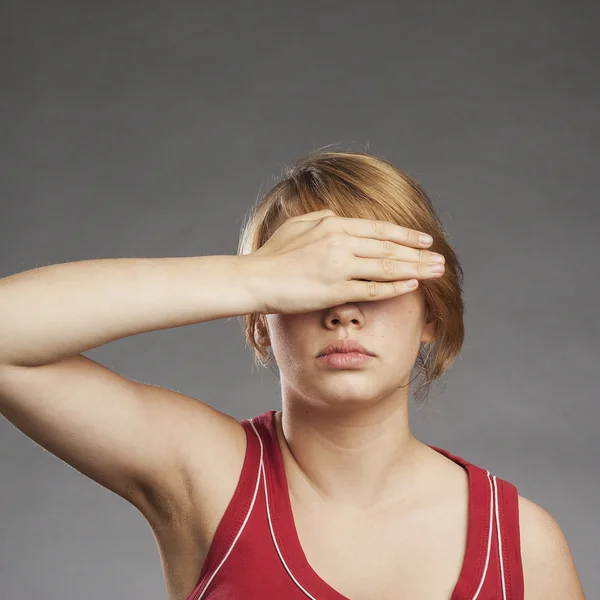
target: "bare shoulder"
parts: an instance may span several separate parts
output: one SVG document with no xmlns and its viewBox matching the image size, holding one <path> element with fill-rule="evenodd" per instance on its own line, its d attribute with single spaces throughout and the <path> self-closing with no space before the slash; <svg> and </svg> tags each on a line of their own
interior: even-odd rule
<svg viewBox="0 0 600 600">
<path fill-rule="evenodd" d="M 543 508 L 525 497 L 519 496 L 518 501 L 522 559 L 524 575 L 525 595 L 526 600 L 585 600 L 584 592 L 565 535 L 556 520 Z"/>
</svg>

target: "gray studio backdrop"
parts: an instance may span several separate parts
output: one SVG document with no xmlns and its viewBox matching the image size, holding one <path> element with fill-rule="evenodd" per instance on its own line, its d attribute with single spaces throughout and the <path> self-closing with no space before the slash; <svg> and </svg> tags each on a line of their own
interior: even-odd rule
<svg viewBox="0 0 600 600">
<path fill-rule="evenodd" d="M 293 158 L 325 145 L 373 152 L 395 162 L 419 180 L 430 194 L 465 268 L 466 343 L 442 390 L 432 396 L 428 408 L 411 406 L 412 431 L 422 441 L 440 446 L 514 483 L 520 493 L 548 510 L 564 529 L 588 598 L 600 597 L 599 299 L 600 204 L 598 198 L 600 13 L 597 3 L 537 2 L 251 2 L 51 2 L 1 1 L 0 276 L 54 263 L 96 258 L 234 254 L 243 215 Z M 137 510 L 39 447 L 7 421 L 0 418 L 0 598 L 54 600 L 124 598 L 160 600 L 166 595 L 153 534 Z M 91 351 L 88 355 L 127 377 L 183 391 L 241 420 L 280 406 L 278 382 L 271 370 L 256 371 L 235 318 L 127 338 Z"/>
</svg>

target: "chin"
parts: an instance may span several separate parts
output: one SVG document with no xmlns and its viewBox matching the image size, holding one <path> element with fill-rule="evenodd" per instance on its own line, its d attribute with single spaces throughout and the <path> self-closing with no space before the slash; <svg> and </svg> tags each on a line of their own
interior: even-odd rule
<svg viewBox="0 0 600 600">
<path fill-rule="evenodd" d="M 375 401 L 383 394 L 373 380 L 373 378 L 363 377 L 360 382 L 355 372 L 348 376 L 344 376 L 339 373 L 335 381 L 332 380 L 324 382 L 320 385 L 313 383 L 310 387 L 313 393 L 324 401 L 337 404 L 341 403 L 350 404 L 367 404 Z"/>
</svg>

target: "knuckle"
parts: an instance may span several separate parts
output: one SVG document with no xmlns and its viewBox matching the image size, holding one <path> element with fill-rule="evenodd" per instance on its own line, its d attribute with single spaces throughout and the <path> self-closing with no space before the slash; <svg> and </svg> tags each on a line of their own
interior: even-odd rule
<svg viewBox="0 0 600 600">
<path fill-rule="evenodd" d="M 344 241 L 344 235 L 336 231 L 328 232 L 325 239 L 327 244 L 330 248 L 337 248 L 343 245 Z"/>
<path fill-rule="evenodd" d="M 396 244 L 390 240 L 386 239 L 382 241 L 382 247 L 383 253 L 387 255 L 392 256 L 395 254 L 396 250 Z"/>
<path fill-rule="evenodd" d="M 387 224 L 386 222 L 379 220 L 372 220 L 371 223 L 372 223 L 372 227 L 375 232 L 378 236 L 385 236 L 386 233 L 388 229 Z"/>
<path fill-rule="evenodd" d="M 320 219 L 320 224 L 322 224 L 325 228 L 325 226 L 329 227 L 336 224 L 336 222 L 340 219 L 333 213 L 331 214 L 327 214 Z"/>
<path fill-rule="evenodd" d="M 314 225 L 315 230 L 322 230 L 329 231 L 329 222 L 330 217 L 324 216 L 318 219 L 317 219 Z"/>
<path fill-rule="evenodd" d="M 393 275 L 395 271 L 395 261 L 392 260 L 387 258 L 385 258 L 381 260 L 381 264 L 383 271 L 385 275 Z"/>
<path fill-rule="evenodd" d="M 379 295 L 380 291 L 380 287 L 379 282 L 375 281 L 369 281 L 367 284 L 367 293 L 368 297 L 373 298 L 377 297 Z"/>
</svg>

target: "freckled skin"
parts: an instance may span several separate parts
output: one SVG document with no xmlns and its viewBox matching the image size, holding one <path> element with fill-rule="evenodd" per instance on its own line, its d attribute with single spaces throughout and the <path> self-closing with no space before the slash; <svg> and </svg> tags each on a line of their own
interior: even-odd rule
<svg viewBox="0 0 600 600">
<path fill-rule="evenodd" d="M 318 311 L 291 315 L 266 315 L 268 332 L 259 326 L 258 342 L 271 347 L 281 375 L 282 393 L 291 402 L 295 400 L 316 405 L 336 403 L 371 402 L 395 391 L 407 397 L 407 387 L 421 342 L 432 342 L 435 331 L 435 321 L 425 322 L 428 316 L 422 291 L 419 287 L 416 291 L 382 301 L 352 302 Z M 325 344 L 339 338 L 356 339 L 377 357 L 363 370 L 326 370 L 318 364 L 315 357 Z"/>
</svg>

